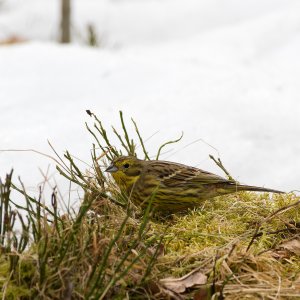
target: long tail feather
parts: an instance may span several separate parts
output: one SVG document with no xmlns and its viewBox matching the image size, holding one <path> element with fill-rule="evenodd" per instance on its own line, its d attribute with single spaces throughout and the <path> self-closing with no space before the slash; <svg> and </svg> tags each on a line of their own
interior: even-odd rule
<svg viewBox="0 0 300 300">
<path fill-rule="evenodd" d="M 285 193 L 282 191 L 276 190 L 267 188 L 254 186 L 242 185 L 236 185 L 235 187 L 237 191 L 253 191 L 262 192 L 279 193 Z"/>
</svg>

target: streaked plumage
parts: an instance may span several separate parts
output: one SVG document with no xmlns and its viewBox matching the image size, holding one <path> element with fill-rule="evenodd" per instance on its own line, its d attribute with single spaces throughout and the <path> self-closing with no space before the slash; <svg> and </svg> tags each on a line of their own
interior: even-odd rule
<svg viewBox="0 0 300 300">
<path fill-rule="evenodd" d="M 117 184 L 136 205 L 144 207 L 148 204 L 151 198 L 154 206 L 160 210 L 177 211 L 196 206 L 201 204 L 203 200 L 226 194 L 242 191 L 251 191 L 281 193 L 280 191 L 261 187 L 251 186 L 238 184 L 237 182 L 228 180 L 220 176 L 192 167 L 177 163 L 165 161 L 155 160 L 144 161 L 132 156 L 124 156 L 115 159 L 106 171 L 111 173 Z"/>
</svg>

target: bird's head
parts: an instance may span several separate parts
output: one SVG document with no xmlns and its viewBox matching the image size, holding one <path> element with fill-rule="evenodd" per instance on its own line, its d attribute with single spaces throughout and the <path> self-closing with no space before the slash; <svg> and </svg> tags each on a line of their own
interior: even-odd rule
<svg viewBox="0 0 300 300">
<path fill-rule="evenodd" d="M 143 169 L 144 165 L 142 160 L 140 160 L 133 156 L 122 156 L 113 160 L 111 164 L 105 171 L 111 173 L 111 174 L 118 185 L 121 189 L 126 189 L 126 190 L 130 189 L 133 185 L 139 178 Z"/>
</svg>

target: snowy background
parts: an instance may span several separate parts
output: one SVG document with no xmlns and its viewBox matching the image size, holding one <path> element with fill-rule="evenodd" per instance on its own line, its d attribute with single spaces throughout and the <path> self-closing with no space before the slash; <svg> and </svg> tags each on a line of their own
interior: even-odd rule
<svg viewBox="0 0 300 300">
<path fill-rule="evenodd" d="M 300 188 L 300 1 L 296 0 L 79 0 L 73 1 L 72 22 L 73 45 L 58 45 L 59 27 L 59 0 L 1 0 L 0 5 L 0 42 L 14 35 L 28 42 L 0 46 L 0 173 L 1 178 L 13 167 L 29 189 L 35 190 L 42 178 L 39 167 L 45 172 L 50 163 L 50 174 L 56 174 L 51 160 L 30 152 L 11 152 L 1 151 L 7 149 L 32 149 L 52 154 L 47 138 L 61 155 L 66 149 L 89 164 L 92 138 L 85 128 L 85 122 L 93 123 L 84 110 L 90 109 L 102 119 L 105 126 L 115 125 L 119 128 L 118 111 L 122 109 L 129 124 L 131 116 L 137 121 L 142 135 L 146 138 L 158 131 L 146 144 L 152 156 L 163 141 L 178 138 L 183 130 L 185 136 L 181 142 L 167 149 L 174 149 L 161 157 L 195 166 L 223 175 L 209 158 L 208 154 L 219 155 L 230 172 L 239 182 L 290 191 Z M 97 31 L 100 47 L 92 48 L 85 44 L 87 24 L 93 24 Z M 67 189 L 67 185 L 61 181 L 61 189 Z"/>
</svg>

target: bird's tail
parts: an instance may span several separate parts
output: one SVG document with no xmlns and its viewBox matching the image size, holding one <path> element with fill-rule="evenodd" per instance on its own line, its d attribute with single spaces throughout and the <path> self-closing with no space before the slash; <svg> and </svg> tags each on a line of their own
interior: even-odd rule
<svg viewBox="0 0 300 300">
<path fill-rule="evenodd" d="M 254 186 L 244 185 L 236 184 L 238 185 L 233 185 L 232 188 L 236 188 L 236 191 L 253 191 L 262 192 L 279 193 L 285 193 L 282 191 L 276 190 L 267 188 Z"/>
</svg>

